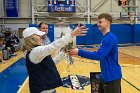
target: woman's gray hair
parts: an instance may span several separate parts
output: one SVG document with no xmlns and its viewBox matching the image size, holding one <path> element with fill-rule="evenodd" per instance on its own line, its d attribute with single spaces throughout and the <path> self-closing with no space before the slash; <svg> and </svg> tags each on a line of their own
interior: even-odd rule
<svg viewBox="0 0 140 93">
<path fill-rule="evenodd" d="M 33 35 L 32 35 L 24 39 L 22 49 L 22 51 L 27 51 L 25 50 L 30 51 L 31 51 L 32 48 L 42 45 L 42 43 L 37 41 L 39 40 L 35 37 L 38 35 L 35 34 Z"/>
</svg>

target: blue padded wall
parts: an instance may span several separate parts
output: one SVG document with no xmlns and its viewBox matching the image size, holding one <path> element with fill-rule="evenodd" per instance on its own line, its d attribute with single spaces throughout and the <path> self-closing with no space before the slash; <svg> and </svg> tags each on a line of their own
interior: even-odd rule
<svg viewBox="0 0 140 93">
<path fill-rule="evenodd" d="M 134 38 L 134 43 L 140 43 L 140 24 L 134 24 L 133 26 Z"/>
<path fill-rule="evenodd" d="M 86 27 L 90 29 L 88 30 L 86 36 L 77 36 L 76 39 L 76 44 L 79 45 L 87 45 L 96 44 L 100 44 L 102 39 L 102 35 L 100 31 L 98 29 L 97 25 L 89 24 L 85 24 Z M 76 24 L 72 24 L 69 26 L 73 29 L 78 25 Z"/>
<path fill-rule="evenodd" d="M 110 28 L 111 32 L 113 32 L 115 34 L 118 40 L 119 45 L 120 44 L 131 43 L 133 42 L 133 36 L 132 25 L 130 24 L 112 24 L 111 26 L 111 30 Z"/>
<path fill-rule="evenodd" d="M 93 36 L 94 38 L 93 33 L 93 25 L 91 24 L 88 24 L 84 25 L 88 28 L 89 28 L 86 35 L 86 44 L 88 45 L 93 44 L 94 40 L 93 42 Z"/>
<path fill-rule="evenodd" d="M 38 28 L 38 25 L 36 24 L 29 24 L 29 27 L 34 27 Z"/>
<path fill-rule="evenodd" d="M 77 25 L 78 24 L 71 24 L 68 26 L 72 29 L 75 29 Z"/>
<path fill-rule="evenodd" d="M 86 45 L 86 36 L 77 36 L 76 39 L 76 44 L 79 45 Z"/>
<path fill-rule="evenodd" d="M 94 24 L 93 27 L 93 44 L 100 44 L 103 37 L 103 36 L 100 30 L 98 29 L 97 24 Z"/>
<path fill-rule="evenodd" d="M 93 33 L 93 25 L 91 24 L 83 24 L 87 27 L 85 28 L 89 28 L 86 34 L 86 36 L 77 36 L 76 40 L 76 44 L 81 45 L 89 45 L 93 44 L 93 36 L 94 38 Z"/>
<path fill-rule="evenodd" d="M 54 24 L 48 24 L 48 33 L 47 35 L 52 43 L 54 40 Z"/>
<path fill-rule="evenodd" d="M 140 32 L 140 24 L 134 25 L 134 26 L 130 24 L 111 24 L 111 29 L 110 27 L 111 32 L 115 34 L 118 40 L 118 43 L 121 44 L 132 43 L 137 42 L 135 43 L 140 43 L 140 38 L 139 40 Z M 85 24 L 87 28 L 89 28 L 87 35 L 82 37 L 83 36 L 78 36 L 76 39 L 76 43 L 79 45 L 85 45 L 96 44 L 100 44 L 103 37 L 103 36 L 100 30 L 98 29 L 97 24 L 91 25 L 93 24 Z M 73 29 L 77 26 L 76 24 L 72 24 L 69 26 Z M 133 30 L 134 28 L 134 32 Z"/>
<path fill-rule="evenodd" d="M 77 36 L 76 39 L 76 44 L 79 45 L 86 45 L 86 36 Z M 77 24 L 71 24 L 69 25 L 71 29 L 75 29 L 77 26 Z"/>
</svg>

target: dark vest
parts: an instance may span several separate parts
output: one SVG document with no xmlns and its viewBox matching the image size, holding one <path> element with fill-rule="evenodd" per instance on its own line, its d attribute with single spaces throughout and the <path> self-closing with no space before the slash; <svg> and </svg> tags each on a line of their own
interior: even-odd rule
<svg viewBox="0 0 140 93">
<path fill-rule="evenodd" d="M 26 66 L 28 71 L 29 79 L 29 83 L 30 93 L 39 93 L 44 90 L 48 90 L 58 87 L 62 85 L 62 82 L 59 74 L 56 67 L 54 62 L 53 61 L 51 56 L 50 55 L 45 57 L 40 63 L 36 64 L 32 63 L 29 59 L 29 53 L 31 52 L 27 52 L 26 57 Z"/>
</svg>

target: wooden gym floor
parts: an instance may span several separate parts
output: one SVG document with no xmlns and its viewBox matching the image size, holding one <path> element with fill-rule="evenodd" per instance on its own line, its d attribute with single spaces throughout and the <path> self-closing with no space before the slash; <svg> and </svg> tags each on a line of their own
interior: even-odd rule
<svg viewBox="0 0 140 93">
<path fill-rule="evenodd" d="M 131 46 L 127 47 L 119 47 L 119 62 L 122 68 L 123 77 L 122 80 L 122 93 L 140 93 L 140 78 L 139 80 L 140 74 L 140 46 Z M 73 57 L 74 61 L 74 65 L 73 63 L 67 70 L 68 63 L 64 60 L 57 64 L 58 71 L 59 71 L 62 78 L 67 76 L 70 75 L 79 75 L 83 76 L 90 77 L 90 72 L 99 72 L 100 70 L 99 62 L 98 61 L 81 58 L 77 57 Z M 68 88 L 60 87 L 56 89 L 57 93 L 91 93 L 91 85 L 89 85 L 84 87 L 84 90 L 73 90 L 70 88 Z M 18 54 L 17 58 L 9 59 L 13 61 L 8 62 L 5 64 L 0 64 L 0 71 L 4 70 L 7 67 L 17 60 L 23 56 L 20 51 Z M 18 93 L 29 93 L 28 82 L 28 76 L 27 78 L 24 82 L 20 89 L 19 89 Z M 95 48 L 83 48 L 83 49 L 91 51 L 96 50 Z"/>
</svg>

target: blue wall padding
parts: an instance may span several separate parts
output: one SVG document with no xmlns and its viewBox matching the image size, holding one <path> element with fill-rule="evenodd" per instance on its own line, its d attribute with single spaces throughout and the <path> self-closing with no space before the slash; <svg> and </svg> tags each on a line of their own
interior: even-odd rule
<svg viewBox="0 0 140 93">
<path fill-rule="evenodd" d="M 47 35 L 52 43 L 54 40 L 54 24 L 48 24 L 48 33 Z"/>
<path fill-rule="evenodd" d="M 93 44 L 100 44 L 103 37 L 103 36 L 100 30 L 98 29 L 97 24 L 94 24 L 93 27 Z"/>
<path fill-rule="evenodd" d="M 29 27 L 34 27 L 38 28 L 38 25 L 36 24 L 29 24 Z"/>
<path fill-rule="evenodd" d="M 86 36 L 77 36 L 76 39 L 76 44 L 79 45 L 86 45 Z M 69 25 L 71 29 L 75 29 L 76 28 L 78 24 L 71 24 Z"/>
<path fill-rule="evenodd" d="M 86 44 L 89 45 L 94 43 L 93 39 L 94 41 L 93 36 L 94 38 L 93 33 L 93 25 L 91 24 L 87 24 L 85 25 L 87 29 L 88 28 L 89 28 L 86 34 Z"/>
<path fill-rule="evenodd" d="M 134 43 L 140 43 L 140 24 L 134 24 L 133 26 L 134 38 Z"/>
<path fill-rule="evenodd" d="M 86 36 L 77 36 L 76 39 L 76 44 L 81 45 L 89 45 L 96 44 L 100 44 L 102 39 L 102 35 L 98 28 L 97 29 L 97 25 L 89 24 L 85 24 L 86 27 L 90 29 L 88 30 Z M 78 25 L 76 24 L 72 24 L 69 26 L 73 29 Z"/>
<path fill-rule="evenodd" d="M 140 24 L 134 25 L 134 26 L 130 24 L 111 24 L 111 29 L 110 27 L 111 32 L 115 34 L 118 40 L 119 45 L 120 44 L 132 43 L 136 42 L 134 43 L 140 43 L 140 38 L 139 40 L 140 32 Z M 85 45 L 96 44 L 100 44 L 103 37 L 103 36 L 100 30 L 98 29 L 97 24 L 91 25 L 93 24 L 85 24 L 87 28 L 89 28 L 87 35 L 83 37 L 79 36 L 75 39 L 77 39 L 76 42 L 79 45 Z M 73 29 L 78 25 L 76 24 L 72 24 L 69 26 Z"/>
<path fill-rule="evenodd" d="M 116 36 L 118 40 L 119 45 L 120 44 L 131 43 L 133 42 L 133 36 L 132 25 L 130 24 L 112 24 L 111 27 L 111 29 L 110 29 Z"/>
<path fill-rule="evenodd" d="M 88 45 L 93 44 L 93 25 L 91 24 L 84 24 L 84 27 L 85 25 L 88 29 L 89 28 L 86 34 L 86 36 L 77 36 L 76 39 L 76 44 L 81 45 Z M 73 25 L 72 27 L 74 27 Z"/>
<path fill-rule="evenodd" d="M 81 45 L 86 45 L 86 36 L 77 36 L 76 39 L 76 44 Z"/>
<path fill-rule="evenodd" d="M 75 29 L 77 25 L 78 24 L 71 24 L 68 26 L 72 29 Z"/>
</svg>

